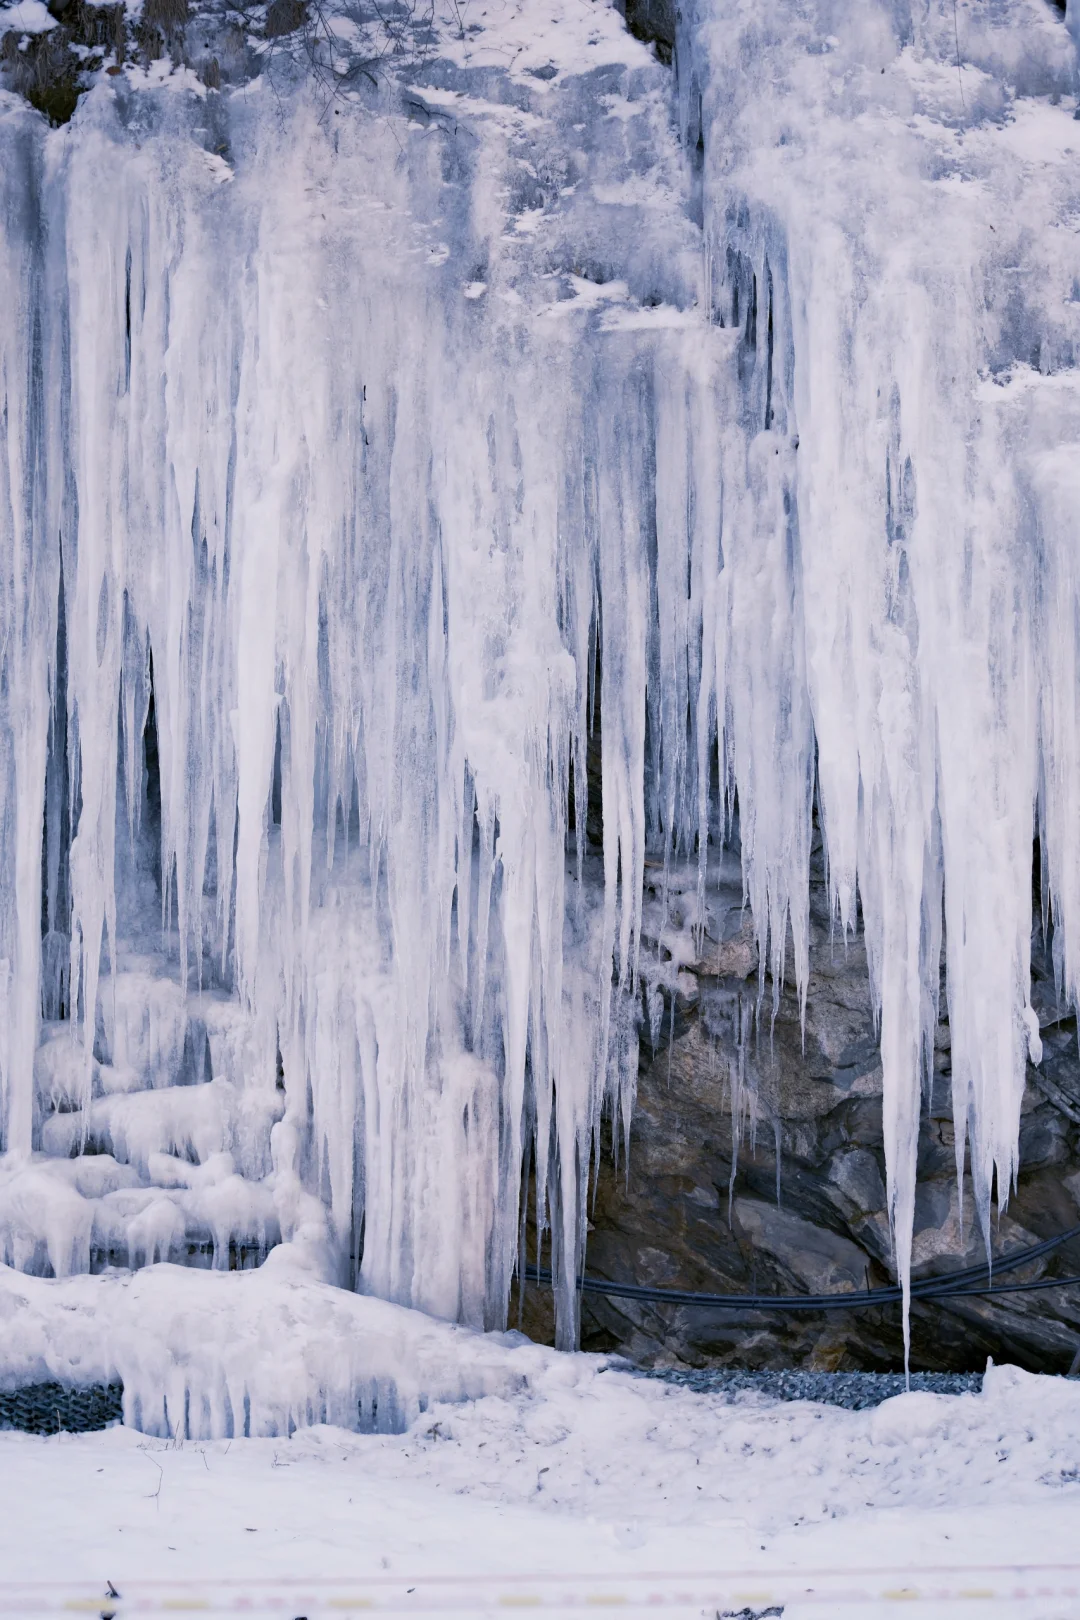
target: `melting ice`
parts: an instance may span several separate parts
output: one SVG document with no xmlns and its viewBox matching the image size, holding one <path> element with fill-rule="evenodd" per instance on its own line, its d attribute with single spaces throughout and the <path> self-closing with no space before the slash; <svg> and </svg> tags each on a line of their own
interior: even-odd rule
<svg viewBox="0 0 1080 1620">
<path fill-rule="evenodd" d="M 663 969 L 638 952 L 645 862 L 696 861 L 698 923 L 736 808 L 745 891 L 761 949 L 763 1001 L 787 973 L 806 995 L 811 818 L 820 814 L 838 934 L 865 925 L 881 1031 L 888 1165 L 899 1275 L 909 1269 L 918 1115 L 945 963 L 955 1098 L 983 1224 L 1014 1176 L 1025 1064 L 1040 1057 L 1028 986 L 1034 834 L 1064 997 L 1080 979 L 1080 455 L 1080 122 L 1076 122 L 1076 21 L 1043 1 L 701 1 L 685 10 L 670 71 L 598 0 L 523 0 L 494 23 L 441 28 L 429 53 L 336 95 L 284 52 L 248 84 L 218 93 L 165 64 L 102 76 L 61 130 L 0 91 L 0 997 L 0 1260 L 48 1275 L 171 1259 L 246 1266 L 284 1238 L 324 1277 L 473 1326 L 503 1325 L 530 1187 L 553 1244 L 561 1344 L 574 1343 L 587 1188 L 604 1109 L 629 1129 L 641 1018 L 657 1021 Z M 584 836 L 589 793 L 602 809 L 603 846 Z"/>
</svg>

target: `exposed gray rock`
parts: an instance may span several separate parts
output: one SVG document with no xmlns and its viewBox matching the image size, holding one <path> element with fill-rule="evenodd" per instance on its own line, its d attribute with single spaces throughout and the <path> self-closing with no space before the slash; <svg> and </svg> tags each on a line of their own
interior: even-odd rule
<svg viewBox="0 0 1080 1620">
<path fill-rule="evenodd" d="M 743 907 L 737 860 L 727 859 L 719 887 L 709 889 L 705 938 L 695 942 L 691 924 L 696 872 L 672 873 L 665 903 L 662 872 L 649 872 L 642 959 L 663 965 L 667 983 L 652 1013 L 652 1046 L 645 1042 L 628 1162 L 605 1153 L 592 1206 L 586 1268 L 592 1277 L 713 1293 L 834 1293 L 896 1281 L 886 1201 L 880 1066 L 863 942 L 839 940 L 830 928 L 819 852 L 812 901 L 811 972 L 803 1031 L 793 986 L 782 986 L 775 1022 L 771 1017 L 773 986 L 766 977 L 761 999 L 752 927 Z M 582 1346 L 622 1352 L 641 1366 L 898 1370 L 904 1364 L 900 1307 L 790 1314 L 650 1304 L 587 1293 L 582 1302 Z M 1033 1004 L 1039 1013 L 1046 1056 L 1041 1070 L 1031 1069 L 1023 1110 L 1019 1186 L 992 1228 L 995 1255 L 1030 1245 L 1080 1224 L 1080 1080 L 1075 1020 L 1057 1003 L 1049 949 L 1038 932 L 1033 944 Z M 1080 1287 L 913 1304 L 912 1367 L 975 1373 L 992 1357 L 1044 1372 L 1067 1372 L 1080 1345 Z M 913 1276 L 927 1278 L 979 1263 L 986 1257 L 969 1180 L 958 1194 L 950 1094 L 950 1035 L 945 1017 L 936 1032 L 934 1088 L 921 1125 Z M 1080 1275 L 1080 1239 L 1001 1281 Z M 523 1325 L 546 1338 L 549 1302 L 534 1288 L 528 1292 Z"/>
<path fill-rule="evenodd" d="M 737 1198 L 732 1203 L 733 1227 L 741 1241 L 782 1265 L 787 1265 L 809 1293 L 826 1294 L 864 1288 L 868 1285 L 869 1262 L 866 1253 L 856 1244 L 827 1227 L 812 1222 L 792 1213 L 780 1205 L 749 1198 Z"/>
</svg>

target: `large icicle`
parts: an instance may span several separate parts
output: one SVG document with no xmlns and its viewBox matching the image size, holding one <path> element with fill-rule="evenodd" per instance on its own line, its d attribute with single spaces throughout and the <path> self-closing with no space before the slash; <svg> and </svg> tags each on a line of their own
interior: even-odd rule
<svg viewBox="0 0 1080 1620">
<path fill-rule="evenodd" d="M 966 1125 L 977 1214 L 987 1231 L 992 1187 L 1004 1204 L 1014 1176 L 1026 1060 L 1039 1060 L 1038 1023 L 1029 1005 L 1032 835 L 1039 792 L 1055 922 L 1071 940 L 1067 889 L 1078 864 L 1074 838 L 1063 831 L 1058 797 L 1075 744 L 1067 662 L 1074 588 L 1065 532 L 1075 525 L 1075 418 L 1015 409 L 1013 394 L 1072 400 L 1078 349 L 1075 232 L 1059 228 L 1076 197 L 1067 95 L 1075 68 L 1067 37 L 1049 8 L 1031 0 L 995 8 L 894 3 L 761 7 L 735 1 L 698 10 L 682 54 L 685 127 L 703 130 L 705 211 L 717 318 L 741 328 L 749 454 L 792 455 L 789 572 L 806 634 L 806 682 L 817 745 L 817 775 L 834 906 L 846 931 L 860 902 L 881 1029 L 887 1159 L 898 1272 L 906 1284 L 910 1263 L 921 1080 L 931 1072 L 944 912 L 958 1170 L 963 1175 Z M 774 794 L 797 893 L 808 808 Z M 805 743 L 784 739 L 779 782 L 805 782 Z M 741 803 L 755 778 L 736 760 Z M 774 652 L 765 679 L 775 689 L 784 676 Z M 773 590 L 786 571 L 778 560 L 768 571 Z"/>
<path fill-rule="evenodd" d="M 6 159 L 0 167 L 0 321 L 0 862 L 4 876 L 0 894 L 0 1139 L 9 1152 L 25 1156 L 32 1150 L 34 1051 L 37 1043 L 41 976 L 42 840 L 47 745 L 53 693 L 50 689 L 58 580 L 55 513 L 46 488 L 46 449 L 53 421 L 45 386 L 48 298 L 40 216 L 41 156 L 35 118 L 8 99 L 0 107 L 0 144 Z"/>
</svg>

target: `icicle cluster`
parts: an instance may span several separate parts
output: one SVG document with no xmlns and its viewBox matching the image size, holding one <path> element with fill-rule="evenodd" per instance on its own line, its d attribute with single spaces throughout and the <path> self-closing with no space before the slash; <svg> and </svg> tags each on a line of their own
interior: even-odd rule
<svg viewBox="0 0 1080 1620">
<path fill-rule="evenodd" d="M 353 113 L 328 133 L 316 95 L 295 90 L 286 123 L 265 84 L 211 131 L 217 108 L 193 88 L 93 93 L 70 130 L 43 141 L 28 115 L 10 110 L 5 183 L 26 219 L 6 236 L 5 330 L 12 606 L 6 634 L 12 760 L 3 781 L 22 877 L 4 928 L 15 1019 L 2 1071 L 8 1165 L 41 1146 L 51 1160 L 90 1142 L 166 1190 L 195 1184 L 183 1161 L 231 1157 L 199 1186 L 229 1185 L 237 1158 L 250 1174 L 270 1125 L 268 1176 L 286 1237 L 311 1222 L 302 1187 L 326 1202 L 339 1274 L 380 1295 L 488 1326 L 504 1320 L 531 1157 L 540 1226 L 552 1219 L 563 1341 L 573 1341 L 585 1189 L 604 1103 L 626 1120 L 636 1072 L 635 957 L 647 825 L 644 783 L 648 666 L 681 665 L 670 718 L 652 698 L 664 816 L 694 801 L 698 754 L 686 745 L 686 609 L 656 597 L 657 579 L 686 578 L 690 543 L 716 575 L 718 381 L 710 348 L 663 298 L 687 274 L 689 232 L 663 193 L 663 74 L 609 19 L 617 61 L 592 152 L 554 149 L 539 117 L 514 108 L 468 137 L 437 122 Z M 673 218 L 676 261 L 655 287 L 658 317 L 638 318 L 625 280 L 609 287 L 574 239 L 574 173 L 599 182 L 635 163 L 635 142 L 645 149 L 646 201 Z M 119 1174 L 101 1194 L 129 1214 L 128 1251 L 169 1255 L 177 1197 L 153 1200 Z M 586 881 L 587 736 L 603 709 L 604 881 Z M 37 1062 L 59 1114 L 33 1104 L 38 1000 L 73 1026 L 78 1058 Z M 51 1269 L 84 1268 L 90 1238 L 111 1255 L 110 1223 L 84 1216 L 47 1247 Z M 33 1184 L 24 1173 L 5 1203 L 9 1258 L 40 1259 L 28 1208 Z M 164 925 L 181 1006 L 157 1006 L 141 969 Z M 209 1078 L 184 1063 L 185 1030 L 195 1014 L 207 1032 Z M 624 253 L 628 272 L 647 279 L 659 233 Z M 268 1104 L 226 1133 L 220 1120 L 247 1091 Z M 40 971 L 42 801 L 47 865 L 45 976 Z M 263 1236 L 273 1221 L 232 1197 L 237 1221 Z M 541 243 L 529 220 L 565 192 Z M 150 792 L 145 738 L 152 704 L 157 792 Z M 499 193 L 509 177 L 525 192 L 509 219 Z M 578 838 L 568 838 L 573 767 Z"/>
<path fill-rule="evenodd" d="M 979 1218 L 987 1235 L 992 1194 L 1004 1205 L 1014 1180 L 1026 1062 L 1041 1060 L 1038 1020 L 1029 1003 L 1033 834 L 1041 838 L 1044 918 L 1052 927 L 1063 999 L 1077 993 L 1078 755 L 1076 547 L 1080 538 L 1080 296 L 1075 49 L 1057 11 L 1034 0 L 1001 5 L 889 3 L 762 7 L 736 1 L 699 7 L 685 19 L 682 126 L 698 147 L 713 317 L 741 328 L 751 456 L 791 456 L 788 551 L 764 570 L 774 591 L 784 587 L 782 656 L 771 649 L 761 684 L 789 695 L 770 733 L 778 752 L 769 794 L 750 762 L 735 761 L 741 800 L 761 841 L 769 895 L 803 896 L 812 747 L 833 907 L 845 932 L 861 910 L 881 1031 L 887 1167 L 899 1275 L 908 1283 L 921 1083 L 931 1078 L 944 942 L 958 1176 L 968 1160 Z M 795 977 L 806 985 L 806 938 L 794 924 Z"/>
<path fill-rule="evenodd" d="M 325 1204 L 337 1275 L 381 1296 L 482 1325 L 504 1321 L 530 1172 L 553 1235 L 562 1343 L 573 1342 L 588 1172 L 604 1106 L 627 1122 L 637 1064 L 638 938 L 645 853 L 697 852 L 703 886 L 724 810 L 738 800 L 744 882 L 769 973 L 807 986 L 809 856 L 816 787 L 839 929 L 864 919 L 881 1026 L 890 1186 L 901 1276 L 909 1266 L 920 1087 L 937 1016 L 943 911 L 956 1121 L 967 1121 L 980 1216 L 1013 1176 L 1025 1061 L 1039 1052 L 1028 987 L 1035 807 L 1064 994 L 1074 997 L 1080 972 L 1080 867 L 1072 819 L 1080 793 L 1076 152 L 1072 42 L 1043 0 L 959 7 L 954 48 L 952 6 L 705 3 L 684 17 L 677 67 L 682 149 L 667 118 L 665 72 L 600 11 L 587 62 L 548 65 L 538 3 L 536 39 L 512 71 L 457 50 L 400 98 L 339 114 L 301 83 L 215 96 L 180 75 L 164 86 L 103 80 L 66 130 L 51 133 L 9 96 L 0 106 L 0 615 L 0 860 L 2 1140 L 11 1164 L 89 1140 L 179 1188 L 183 1156 L 219 1163 L 205 1188 L 261 1179 L 273 1207 L 225 1200 L 245 1229 L 310 1235 Z M 132 1075 L 169 1090 L 181 1070 L 214 1097 L 210 1134 L 162 1101 L 153 1127 Z M 180 1005 L 130 1023 L 130 976 L 167 948 Z M 589 736 L 601 736 L 602 856 L 584 843 Z M 72 1062 L 35 1065 L 40 1010 L 76 1031 Z M 209 1072 L 191 1074 L 190 1017 L 198 1016 Z M 140 1202 L 144 1253 L 170 1245 Z M 0 1185 L 0 1227 L 30 1219 Z"/>
</svg>

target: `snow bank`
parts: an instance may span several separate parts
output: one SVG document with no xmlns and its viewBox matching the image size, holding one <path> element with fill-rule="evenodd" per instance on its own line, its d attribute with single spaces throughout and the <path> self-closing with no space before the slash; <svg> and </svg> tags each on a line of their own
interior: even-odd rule
<svg viewBox="0 0 1080 1620">
<path fill-rule="evenodd" d="M 129 1276 L 114 1274 L 48 1282 L 0 1266 L 0 1383 L 8 1389 L 49 1379 L 76 1386 L 122 1381 L 125 1422 L 146 1433 L 166 1437 L 287 1436 L 299 1427 L 326 1422 L 351 1430 L 394 1432 L 405 1428 L 434 1402 L 457 1402 L 488 1395 L 509 1398 L 562 1359 L 513 1335 L 484 1335 L 296 1275 L 290 1251 L 280 1250 L 257 1272 L 222 1274 L 159 1264 Z M 582 1358 L 569 1358 L 568 1371 Z"/>
<path fill-rule="evenodd" d="M 1032 1375 L 1012 1367 L 988 1368 L 982 1393 L 960 1395 L 902 1394 L 867 1411 L 851 1412 L 804 1401 L 785 1402 L 750 1393 L 732 1398 L 695 1394 L 616 1370 L 593 1356 L 545 1364 L 514 1397 L 493 1396 L 449 1410 L 433 1407 L 406 1437 L 378 1441 L 376 1467 L 383 1476 L 429 1482 L 508 1504 L 533 1502 L 626 1525 L 712 1524 L 725 1512 L 770 1535 L 795 1522 L 810 1524 L 863 1516 L 866 1509 L 903 1506 L 938 1509 L 961 1504 L 970 1511 L 995 1504 L 1080 1502 L 1080 1381 Z M 298 1453 L 332 1452 L 339 1436 L 319 1428 L 293 1437 Z M 344 1443 L 370 1457 L 367 1441 Z"/>
<path fill-rule="evenodd" d="M 858 1412 L 753 1394 L 698 1394 L 624 1371 L 602 1357 L 556 1353 L 509 1334 L 479 1334 L 385 1302 L 357 1296 L 298 1274 L 282 1248 L 258 1272 L 218 1274 L 159 1264 L 134 1274 L 45 1281 L 0 1268 L 0 1388 L 50 1380 L 77 1386 L 122 1380 L 125 1424 L 170 1440 L 293 1435 L 302 1452 L 348 1447 L 347 1430 L 390 1437 L 362 1455 L 384 1476 L 426 1480 L 507 1503 L 531 1502 L 659 1522 L 705 1522 L 725 1501 L 771 1530 L 794 1510 L 808 1522 L 852 1514 L 872 1504 L 1032 1500 L 1078 1489 L 1080 1382 L 990 1366 L 979 1395 L 904 1394 Z"/>
<path fill-rule="evenodd" d="M 810 1524 L 858 1514 L 870 1506 L 966 1506 L 1080 1499 L 1080 1382 L 989 1366 L 979 1395 L 904 1394 L 858 1412 L 756 1394 L 700 1394 L 631 1373 L 602 1357 L 554 1352 L 510 1334 L 479 1334 L 376 1299 L 360 1297 L 298 1275 L 282 1249 L 258 1272 L 224 1275 L 159 1265 L 135 1274 L 45 1281 L 0 1268 L 0 1388 L 53 1379 L 74 1385 L 123 1380 L 125 1424 L 169 1440 L 292 1436 L 290 1457 L 354 1457 L 372 1477 L 428 1484 L 493 1501 L 596 1514 L 617 1523 L 708 1524 L 721 1512 L 737 1513 L 771 1534 L 794 1518 Z"/>
<path fill-rule="evenodd" d="M 57 21 L 49 12 L 43 0 L 16 0 L 15 4 L 0 7 L 0 37 L 9 30 L 22 34 L 34 34 L 46 32 L 57 26 Z"/>
</svg>

